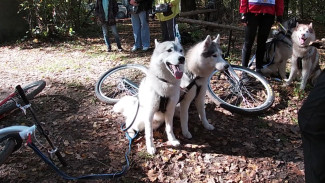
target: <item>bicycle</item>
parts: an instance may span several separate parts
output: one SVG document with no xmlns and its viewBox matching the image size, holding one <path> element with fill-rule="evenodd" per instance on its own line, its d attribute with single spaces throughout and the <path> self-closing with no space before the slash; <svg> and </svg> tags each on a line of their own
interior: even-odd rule
<svg viewBox="0 0 325 183">
<path fill-rule="evenodd" d="M 130 162 L 128 156 L 131 150 L 131 144 L 135 137 L 133 138 L 130 137 L 127 132 L 125 132 L 128 140 L 129 140 L 128 149 L 125 154 L 126 164 L 121 171 L 109 174 L 94 174 L 78 176 L 79 177 L 70 176 L 60 170 L 55 164 L 53 160 L 54 155 L 56 155 L 58 159 L 63 166 L 66 166 L 67 164 L 60 152 L 58 148 L 54 145 L 46 132 L 43 128 L 38 120 L 34 111 L 23 89 L 19 84 L 16 88 L 16 92 L 10 95 L 0 103 L 4 105 L 6 101 L 8 101 L 14 97 L 17 97 L 17 100 L 14 100 L 15 106 L 21 109 L 26 116 L 26 112 L 30 113 L 32 117 L 35 124 L 31 126 L 13 126 L 7 127 L 0 129 L 0 165 L 4 163 L 13 152 L 17 150 L 21 147 L 23 141 L 26 141 L 27 145 L 46 163 L 57 173 L 63 178 L 68 180 L 91 179 L 100 179 L 115 178 L 123 176 L 126 173 L 130 166 Z M 35 139 L 39 142 L 36 137 L 35 132 L 38 131 L 46 140 L 51 149 L 48 150 L 49 156 L 44 155 L 37 147 L 32 141 L 32 135 L 34 135 Z M 122 131 L 126 131 L 122 125 L 121 127 Z M 21 101 L 23 103 L 17 103 Z M 43 147 L 45 145 L 41 144 Z"/>
<path fill-rule="evenodd" d="M 274 91 L 266 79 L 262 76 L 254 71 L 240 66 L 230 65 L 228 69 L 222 72 L 218 71 L 214 71 L 209 78 L 208 95 L 211 100 L 222 107 L 232 112 L 244 114 L 255 114 L 263 112 L 271 106 L 274 101 Z M 137 94 L 139 84 L 141 80 L 146 74 L 148 69 L 142 65 L 136 64 L 125 64 L 112 68 L 102 75 L 100 77 L 96 84 L 95 89 L 96 95 L 100 101 L 110 104 L 114 104 L 122 97 L 127 95 L 136 96 Z M 242 79 L 244 74 L 251 79 L 247 82 L 243 82 Z"/>
<path fill-rule="evenodd" d="M 19 85 L 18 85 L 15 92 L 11 94 L 5 99 L 0 103 L 1 107 L 5 106 L 4 108 L 8 110 L 12 106 L 12 102 L 18 108 L 22 110 L 24 114 L 30 113 L 34 121 L 34 125 L 30 126 L 13 126 L 7 127 L 0 129 L 0 165 L 4 163 L 13 152 L 17 150 L 21 147 L 23 141 L 26 140 L 29 147 L 33 147 L 34 145 L 31 140 L 33 134 L 36 139 L 35 133 L 36 129 L 46 140 L 51 149 L 48 151 L 52 160 L 54 153 L 57 157 L 62 165 L 66 166 L 66 163 L 57 147 L 53 144 L 47 133 L 46 133 L 38 120 L 26 94 L 23 88 Z M 39 81 L 34 83 L 34 85 L 28 85 L 31 86 L 40 86 L 36 88 L 39 90 L 34 90 L 33 94 L 40 92 L 42 87 L 45 88 L 45 81 Z M 32 97 L 31 92 L 29 96 Z"/>
</svg>

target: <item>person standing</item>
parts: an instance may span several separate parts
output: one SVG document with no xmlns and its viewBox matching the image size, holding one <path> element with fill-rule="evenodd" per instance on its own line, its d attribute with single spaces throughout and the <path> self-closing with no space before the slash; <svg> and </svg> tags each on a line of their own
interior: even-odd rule
<svg viewBox="0 0 325 183">
<path fill-rule="evenodd" d="M 263 65 L 263 61 L 266 47 L 266 42 L 272 26 L 274 22 L 276 15 L 277 19 L 277 22 L 282 22 L 282 18 L 284 10 L 284 0 L 240 0 L 240 4 L 241 22 L 245 24 L 245 38 L 244 45 L 242 51 L 242 65 L 246 67 L 248 66 L 249 61 L 256 34 L 257 34 L 256 60 L 256 71 L 260 73 Z"/>
<path fill-rule="evenodd" d="M 131 17 L 133 32 L 135 43 L 131 50 L 133 52 L 137 50 L 142 48 L 143 51 L 147 51 L 150 47 L 150 35 L 148 14 L 148 10 L 150 10 L 152 5 L 152 0 L 129 0 L 129 4 L 133 6 L 137 6 L 137 11 L 133 13 L 132 12 Z"/>
<path fill-rule="evenodd" d="M 107 47 L 107 51 L 110 52 L 112 48 L 111 49 L 111 44 L 109 39 L 108 28 L 109 27 L 110 27 L 118 48 L 118 52 L 124 50 L 122 49 L 120 40 L 119 35 L 117 31 L 115 18 L 117 14 L 118 10 L 118 5 L 116 1 L 117 0 L 98 0 L 96 1 L 95 10 L 95 15 L 97 18 L 100 25 L 101 25 L 105 43 Z"/>
<path fill-rule="evenodd" d="M 156 15 L 157 17 L 160 22 L 162 34 L 162 42 L 165 41 L 171 41 L 175 40 L 176 32 L 175 26 L 176 24 L 176 18 L 177 16 L 180 12 L 180 0 L 155 0 L 155 5 L 164 4 L 164 3 L 168 3 L 171 8 L 172 13 L 169 15 L 167 15 L 163 13 L 156 13 Z"/>
</svg>

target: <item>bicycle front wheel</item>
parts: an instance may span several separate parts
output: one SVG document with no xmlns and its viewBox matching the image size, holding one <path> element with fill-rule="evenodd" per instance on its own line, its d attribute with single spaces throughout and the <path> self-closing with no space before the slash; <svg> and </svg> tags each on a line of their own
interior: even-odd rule
<svg viewBox="0 0 325 183">
<path fill-rule="evenodd" d="M 121 65 L 113 68 L 109 70 L 101 76 L 96 84 L 95 89 L 95 93 L 98 99 L 103 102 L 110 104 L 115 104 L 118 100 L 124 96 L 136 96 L 138 93 L 138 88 L 141 81 L 146 75 L 148 69 L 144 66 L 137 64 L 124 64 L 126 65 Z"/>
<path fill-rule="evenodd" d="M 0 165 L 3 164 L 12 153 L 14 151 L 16 144 L 16 142 L 14 138 L 8 137 L 10 138 L 4 138 L 0 139 Z"/>
<path fill-rule="evenodd" d="M 34 82 L 27 85 L 23 87 L 22 87 L 25 93 L 28 100 L 30 100 L 32 99 L 44 89 L 46 85 L 46 82 L 42 80 L 40 80 L 35 82 Z M 8 101 L 4 104 L 0 106 L 0 115 L 1 115 L 12 110 L 16 108 L 16 104 L 15 101 L 19 103 L 23 102 L 22 101 L 17 95 L 13 98 L 16 101 L 10 100 Z"/>
<path fill-rule="evenodd" d="M 208 86 L 208 95 L 211 100 L 225 109 L 231 112 L 243 114 L 256 114 L 261 113 L 265 111 L 273 104 L 274 100 L 274 92 L 268 81 L 264 77 L 257 73 L 251 70 L 241 66 L 231 65 L 226 71 L 222 72 L 218 71 L 214 71 L 210 76 Z"/>
</svg>

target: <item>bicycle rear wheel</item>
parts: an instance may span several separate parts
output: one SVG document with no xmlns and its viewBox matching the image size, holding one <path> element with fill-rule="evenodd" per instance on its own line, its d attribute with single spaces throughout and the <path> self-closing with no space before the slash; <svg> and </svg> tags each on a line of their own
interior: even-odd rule
<svg viewBox="0 0 325 183">
<path fill-rule="evenodd" d="M 118 100 L 124 96 L 136 96 L 138 93 L 138 87 L 141 81 L 146 75 L 148 69 L 144 66 L 137 64 L 124 64 L 126 65 L 121 65 L 113 68 L 109 70 L 101 76 L 96 84 L 95 89 L 95 93 L 98 99 L 103 102 L 110 104 L 115 104 Z"/>
<path fill-rule="evenodd" d="M 268 82 L 264 77 L 257 73 L 251 70 L 244 67 L 232 65 L 229 69 L 223 72 L 218 71 L 214 71 L 210 76 L 208 86 L 208 95 L 211 100 L 225 109 L 235 113 L 246 114 L 256 114 L 261 113 L 268 109 L 272 105 L 274 101 L 274 92 L 272 88 Z M 247 78 L 244 83 L 243 78 Z"/>
<path fill-rule="evenodd" d="M 42 80 L 40 80 L 35 82 L 34 82 L 27 85 L 23 87 L 23 89 L 25 93 L 28 100 L 30 100 L 32 99 L 44 89 L 46 85 L 46 82 Z M 12 110 L 16 108 L 16 104 L 13 100 L 9 100 L 4 104 L 0 106 L 0 115 L 1 115 Z M 16 95 L 13 99 L 19 103 L 20 103 L 23 101 Z"/>
<path fill-rule="evenodd" d="M 8 137 L 10 138 L 6 138 L 0 139 L 1 140 L 0 143 L 0 165 L 3 164 L 12 153 L 14 151 L 16 144 L 16 142 L 14 138 Z"/>
</svg>

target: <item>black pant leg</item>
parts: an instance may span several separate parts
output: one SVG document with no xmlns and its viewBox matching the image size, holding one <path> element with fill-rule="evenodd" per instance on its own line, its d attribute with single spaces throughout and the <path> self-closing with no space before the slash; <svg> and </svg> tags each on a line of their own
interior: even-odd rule
<svg viewBox="0 0 325 183">
<path fill-rule="evenodd" d="M 260 14 L 259 17 L 258 27 L 257 40 L 256 59 L 256 67 L 257 69 L 261 69 L 263 65 L 263 61 L 266 47 L 266 42 L 268 38 L 271 28 L 274 22 L 274 16 L 269 14 Z"/>
<path fill-rule="evenodd" d="M 242 51 L 242 66 L 243 66 L 247 67 L 250 59 L 252 48 L 254 43 L 257 30 L 258 20 L 256 15 L 251 13 L 247 15 L 247 24 L 245 28 L 245 40 Z"/>
<path fill-rule="evenodd" d="M 168 32 L 167 21 L 160 21 L 162 34 L 162 42 L 167 41 L 169 37 L 168 34 Z"/>
</svg>

